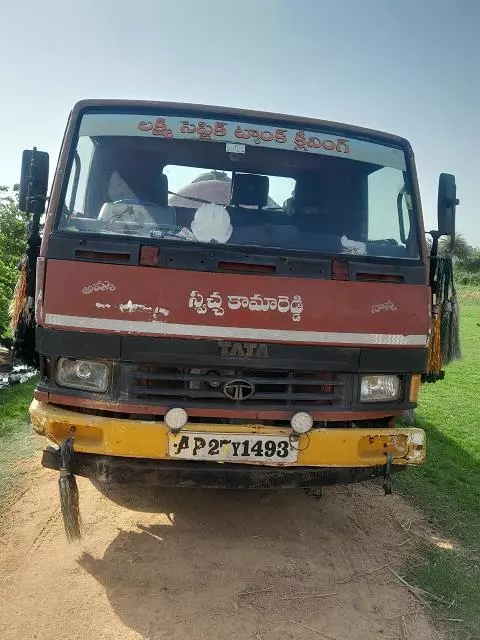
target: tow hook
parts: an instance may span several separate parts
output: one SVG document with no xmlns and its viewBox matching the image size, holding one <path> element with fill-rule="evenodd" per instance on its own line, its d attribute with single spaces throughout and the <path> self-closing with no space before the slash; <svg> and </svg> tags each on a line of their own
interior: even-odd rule
<svg viewBox="0 0 480 640">
<path fill-rule="evenodd" d="M 393 457 L 391 453 L 386 453 L 387 461 L 384 468 L 384 476 L 383 487 L 386 496 L 392 494 L 392 471 Z"/>
</svg>

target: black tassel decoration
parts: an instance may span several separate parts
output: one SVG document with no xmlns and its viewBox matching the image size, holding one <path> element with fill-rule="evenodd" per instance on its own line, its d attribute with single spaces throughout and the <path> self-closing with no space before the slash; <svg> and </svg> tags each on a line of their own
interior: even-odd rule
<svg viewBox="0 0 480 640">
<path fill-rule="evenodd" d="M 79 494 L 76 479 L 71 471 L 71 467 L 74 439 L 70 437 L 63 441 L 60 447 L 61 464 L 59 482 L 59 489 L 61 509 L 65 531 L 68 542 L 74 542 L 81 539 L 81 523 L 79 507 Z"/>
</svg>

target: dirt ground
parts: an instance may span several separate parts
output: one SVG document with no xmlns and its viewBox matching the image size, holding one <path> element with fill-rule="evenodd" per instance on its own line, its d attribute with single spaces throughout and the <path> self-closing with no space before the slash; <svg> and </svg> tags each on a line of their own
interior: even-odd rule
<svg viewBox="0 0 480 640">
<path fill-rule="evenodd" d="M 299 491 L 237 492 L 185 490 L 107 489 L 107 497 L 86 480 L 78 479 L 85 534 L 80 545 L 66 544 L 58 504 L 57 473 L 41 469 L 37 459 L 28 463 L 31 481 L 28 489 L 17 496 L 0 522 L 0 639 L 5 640 L 202 639 L 307 640 L 322 638 L 340 640 L 403 639 L 429 640 L 437 637 L 423 610 L 389 569 L 401 572 L 402 561 L 416 556 L 415 542 L 402 525 L 415 515 L 398 496 L 383 497 L 375 486 L 329 488 L 319 501 Z"/>
</svg>

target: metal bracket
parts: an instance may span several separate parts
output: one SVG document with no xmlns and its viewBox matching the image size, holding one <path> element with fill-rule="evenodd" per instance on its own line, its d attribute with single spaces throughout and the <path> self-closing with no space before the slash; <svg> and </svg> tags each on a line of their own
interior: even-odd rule
<svg viewBox="0 0 480 640">
<path fill-rule="evenodd" d="M 384 476 L 383 487 L 386 496 L 392 494 L 392 471 L 393 457 L 391 453 L 386 453 L 387 461 L 384 468 Z"/>
</svg>

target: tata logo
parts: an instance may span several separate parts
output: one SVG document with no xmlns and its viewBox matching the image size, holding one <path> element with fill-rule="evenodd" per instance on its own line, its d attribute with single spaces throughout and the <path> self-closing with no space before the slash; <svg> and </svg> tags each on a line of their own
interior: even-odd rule
<svg viewBox="0 0 480 640">
<path fill-rule="evenodd" d="M 255 343 L 219 342 L 218 345 L 221 351 L 221 356 L 224 357 L 258 358 L 268 358 L 269 356 L 268 345 Z"/>
<path fill-rule="evenodd" d="M 255 386 L 247 380 L 236 379 L 228 382 L 224 384 L 223 391 L 225 396 L 231 400 L 240 401 L 246 400 L 254 395 L 255 391 Z"/>
</svg>

